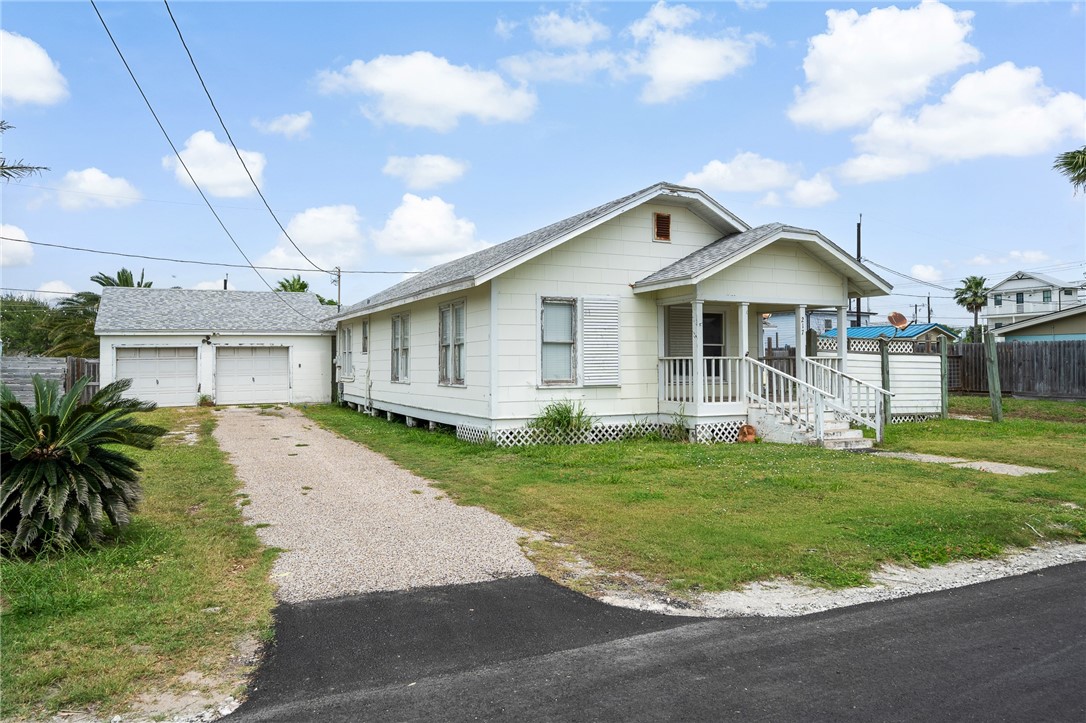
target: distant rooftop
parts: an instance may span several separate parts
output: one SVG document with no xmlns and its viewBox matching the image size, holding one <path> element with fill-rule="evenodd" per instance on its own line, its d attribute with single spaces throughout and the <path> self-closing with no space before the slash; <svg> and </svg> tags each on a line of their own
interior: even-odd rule
<svg viewBox="0 0 1086 723">
<path fill-rule="evenodd" d="M 194 331 L 205 332 L 333 332 L 336 324 L 326 320 L 336 308 L 323 305 L 313 293 L 140 288 L 120 287 L 104 287 L 95 328 L 96 334 L 119 332 Z"/>
<path fill-rule="evenodd" d="M 866 338 L 874 339 L 883 336 L 900 339 L 911 339 L 919 337 L 932 330 L 936 330 L 957 339 L 957 334 L 949 328 L 941 324 L 935 323 L 924 323 L 922 324 L 911 324 L 903 330 L 899 330 L 895 327 L 890 325 L 884 325 L 857 327 L 851 327 L 847 329 L 847 337 L 851 339 Z M 822 337 L 837 338 L 837 328 L 822 333 Z"/>
</svg>

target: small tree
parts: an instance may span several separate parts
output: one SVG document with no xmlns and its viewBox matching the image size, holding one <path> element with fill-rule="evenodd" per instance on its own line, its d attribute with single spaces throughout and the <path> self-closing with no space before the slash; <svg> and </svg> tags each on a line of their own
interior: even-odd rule
<svg viewBox="0 0 1086 723">
<path fill-rule="evenodd" d="M 56 381 L 46 381 L 36 374 L 33 378 L 35 401 L 31 408 L 18 401 L 6 385 L 0 386 L 0 537 L 4 554 L 35 554 L 46 549 L 63 549 L 77 542 L 92 543 L 100 539 L 106 521 L 116 528 L 124 528 L 142 495 L 139 479 L 140 465 L 117 449 L 118 445 L 149 449 L 167 430 L 142 423 L 132 414 L 154 409 L 156 404 L 122 397 L 132 380 L 124 380 L 107 385 L 85 405 L 79 400 L 90 378 L 81 379 L 63 396 Z"/>
<path fill-rule="evenodd" d="M 969 276 L 961 281 L 962 286 L 954 290 L 954 301 L 974 314 L 973 340 L 977 342 L 980 338 L 979 319 L 979 311 L 983 309 L 987 303 L 987 297 L 989 290 L 986 286 L 986 278 L 981 276 Z"/>
<path fill-rule="evenodd" d="M 309 283 L 301 278 L 301 276 L 297 274 L 291 277 L 280 279 L 275 290 L 287 292 L 309 292 Z"/>
<path fill-rule="evenodd" d="M 0 334 L 5 355 L 17 354 L 42 355 L 53 345 L 51 330 L 56 312 L 49 303 L 31 296 L 25 296 L 8 293 L 0 297 Z"/>
</svg>

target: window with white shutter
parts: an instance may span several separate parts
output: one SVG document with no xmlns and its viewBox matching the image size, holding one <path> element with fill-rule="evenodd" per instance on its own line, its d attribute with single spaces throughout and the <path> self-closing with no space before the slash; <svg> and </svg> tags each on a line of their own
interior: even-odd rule
<svg viewBox="0 0 1086 723">
<path fill-rule="evenodd" d="M 583 385 L 588 386 L 616 386 L 620 384 L 620 357 L 619 338 L 620 334 L 619 299 L 615 297 L 583 297 L 582 302 L 582 343 Z"/>
<path fill-rule="evenodd" d="M 576 384 L 576 367 L 575 363 L 576 341 L 575 329 L 576 313 L 576 300 L 568 298 L 543 298 L 541 306 L 541 380 L 544 384 Z"/>
<path fill-rule="evenodd" d="M 673 357 L 693 357 L 693 351 L 692 309 L 689 304 L 679 304 L 666 307 L 668 311 L 667 317 L 666 356 Z"/>
</svg>

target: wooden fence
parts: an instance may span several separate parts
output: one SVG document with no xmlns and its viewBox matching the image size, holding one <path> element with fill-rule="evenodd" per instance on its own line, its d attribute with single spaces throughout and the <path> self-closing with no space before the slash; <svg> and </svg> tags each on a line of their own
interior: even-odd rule
<svg viewBox="0 0 1086 723">
<path fill-rule="evenodd" d="M 1004 394 L 1053 399 L 1086 399 L 1086 341 L 1045 341 L 1041 342 L 1004 342 L 996 344 L 996 355 L 998 363 L 1001 390 Z M 948 359 L 948 385 L 950 392 L 967 393 L 988 393 L 984 343 L 961 343 L 949 346 Z"/>
<path fill-rule="evenodd" d="M 66 392 L 76 380 L 84 376 L 90 376 L 92 380 L 83 391 L 81 397 L 84 402 L 88 401 L 99 388 L 99 360 L 68 357 L 5 356 L 0 361 L 0 380 L 13 391 L 17 399 L 25 404 L 32 404 L 34 400 L 32 377 L 36 374 L 46 379 L 59 381 Z"/>
</svg>

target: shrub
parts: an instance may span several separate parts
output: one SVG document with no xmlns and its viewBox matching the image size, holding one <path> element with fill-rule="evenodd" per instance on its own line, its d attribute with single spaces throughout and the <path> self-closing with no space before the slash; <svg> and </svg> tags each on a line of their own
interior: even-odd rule
<svg viewBox="0 0 1086 723">
<path fill-rule="evenodd" d="M 528 427 L 542 435 L 544 441 L 555 443 L 584 441 L 597 419 L 589 414 L 580 402 L 574 402 L 570 400 L 559 400 L 550 403 L 535 417 L 528 422 Z"/>
<path fill-rule="evenodd" d="M 142 495 L 139 479 L 140 465 L 116 449 L 118 445 L 149 449 L 166 429 L 140 423 L 133 413 L 154 410 L 155 404 L 122 397 L 132 382 L 126 379 L 103 387 L 86 405 L 79 399 L 90 378 L 81 379 L 63 396 L 56 381 L 46 381 L 36 374 L 33 379 L 35 402 L 30 408 L 18 401 L 7 386 L 0 387 L 0 540 L 5 554 L 35 554 L 49 548 L 65 548 L 76 542 L 93 543 L 101 537 L 105 519 L 117 529 L 125 526 Z"/>
</svg>

